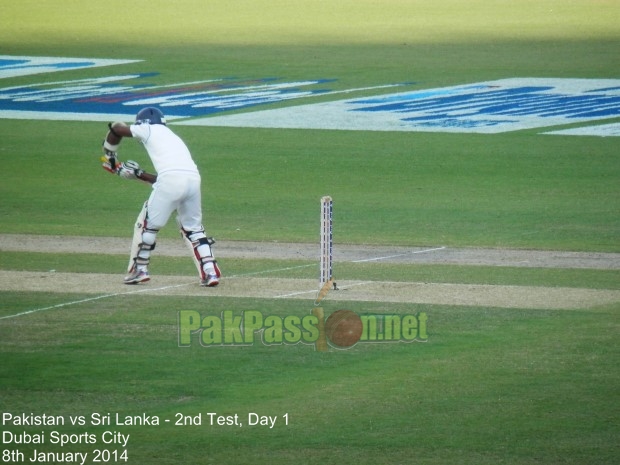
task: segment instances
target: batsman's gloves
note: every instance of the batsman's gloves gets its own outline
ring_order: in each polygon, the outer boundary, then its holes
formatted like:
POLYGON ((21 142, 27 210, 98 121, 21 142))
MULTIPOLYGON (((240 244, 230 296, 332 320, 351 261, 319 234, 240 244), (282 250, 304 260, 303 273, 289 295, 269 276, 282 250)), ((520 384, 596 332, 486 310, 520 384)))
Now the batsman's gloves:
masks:
POLYGON ((137 162, 131 160, 127 160, 129 161, 120 163, 119 167, 116 173, 121 177, 125 179, 139 179, 144 172, 144 170, 142 170, 137 162))
POLYGON ((108 142, 107 137, 103 141, 102 145, 102 149, 104 156, 100 158, 103 163, 103 168, 115 175, 119 167, 120 162, 118 159, 117 152, 120 144, 112 144, 108 142))
POLYGON ((117 174, 117 171, 121 165, 116 152, 110 151, 104 149, 104 156, 101 157, 102 165, 103 168, 113 174, 117 174))

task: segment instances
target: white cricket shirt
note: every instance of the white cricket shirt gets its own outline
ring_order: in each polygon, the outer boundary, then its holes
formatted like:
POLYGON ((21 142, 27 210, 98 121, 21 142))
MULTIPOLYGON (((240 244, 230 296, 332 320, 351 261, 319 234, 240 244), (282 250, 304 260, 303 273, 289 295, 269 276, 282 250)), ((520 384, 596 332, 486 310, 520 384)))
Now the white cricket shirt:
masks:
POLYGON ((158 176, 173 171, 188 171, 194 173, 199 174, 197 166, 193 160, 189 150, 181 138, 164 125, 158 124, 152 125, 144 123, 137 125, 133 124, 129 126, 134 138, 138 139, 144 146, 153 164, 158 176))

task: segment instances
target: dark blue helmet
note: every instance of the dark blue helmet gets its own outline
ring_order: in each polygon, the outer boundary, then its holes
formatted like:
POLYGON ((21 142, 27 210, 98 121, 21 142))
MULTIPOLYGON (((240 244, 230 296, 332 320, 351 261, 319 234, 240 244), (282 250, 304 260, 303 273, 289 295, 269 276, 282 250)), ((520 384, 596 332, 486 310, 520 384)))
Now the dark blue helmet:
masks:
POLYGON ((166 125, 166 121, 164 116, 162 112, 158 109, 153 107, 148 107, 139 111, 136 117, 135 124, 161 124, 166 125))

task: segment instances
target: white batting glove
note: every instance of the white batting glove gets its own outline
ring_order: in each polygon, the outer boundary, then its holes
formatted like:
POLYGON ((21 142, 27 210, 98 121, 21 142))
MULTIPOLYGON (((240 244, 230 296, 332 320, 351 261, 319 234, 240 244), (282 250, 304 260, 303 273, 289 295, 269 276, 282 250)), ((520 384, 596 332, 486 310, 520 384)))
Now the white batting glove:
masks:
POLYGON ((140 168, 139 164, 137 162, 130 160, 126 162, 122 162, 117 170, 117 175, 125 179, 136 179, 144 172, 140 168))

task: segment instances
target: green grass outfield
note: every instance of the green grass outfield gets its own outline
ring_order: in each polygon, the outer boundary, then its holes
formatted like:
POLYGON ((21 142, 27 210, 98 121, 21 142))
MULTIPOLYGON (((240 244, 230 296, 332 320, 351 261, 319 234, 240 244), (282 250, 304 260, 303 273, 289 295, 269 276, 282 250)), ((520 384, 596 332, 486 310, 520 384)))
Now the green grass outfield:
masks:
MULTIPOLYGON (((59 288, 56 293, 0 290, 0 413, 62 415, 68 423, 61 427, 1 424, 3 463, 16 463, 10 453, 20 450, 28 460, 34 451, 89 452, 91 464, 93 449, 128 450, 128 461, 117 456, 116 463, 145 464, 203 463, 208 464, 611 464, 619 461, 619 304, 572 310, 521 309, 325 300, 325 314, 346 307, 360 314, 428 315, 428 342, 360 344, 349 350, 318 353, 309 344, 233 347, 178 347, 178 311, 191 309, 206 315, 254 310, 278 316, 310 314, 312 300, 136 295, 100 298, 90 293, 68 293, 59 288), (90 417, 92 413, 159 416, 161 426, 70 425, 69 415, 90 417), (209 426, 208 412, 245 417, 251 412, 279 417, 275 427, 209 426), (51 444, 52 432, 96 435, 97 444, 51 444), (5 437, 23 432, 45 434, 45 444, 6 443, 5 437), (131 434, 126 448, 99 441, 106 430, 131 434), (202 426, 173 426, 178 416, 202 416, 202 426)), ((0 3, 0 55, 118 58, 145 60, 117 67, 0 79, 0 88, 118 73, 159 72, 150 82, 162 84, 235 76, 240 78, 331 79, 334 91, 407 82, 407 89, 422 89, 514 77, 619 78, 620 5, 611 1, 294 1, 123 2, 29 1, 0 3)), ((187 140, 203 173, 205 222, 211 236, 229 241, 316 242, 320 196, 334 196, 336 243, 418 246, 489 247, 589 252, 620 252, 620 170, 618 138, 547 136, 537 129, 490 135, 174 127, 187 140)), ((103 123, 1 119, 0 154, 4 169, 0 190, 0 233, 118 237, 118 251, 127 249, 131 227, 149 187, 112 178, 99 168, 100 144, 107 128, 103 123)), ((618 289, 618 271, 437 265, 380 265, 336 263, 337 279, 618 289)), ((120 280, 127 259, 122 255, 2 251, 0 238, 0 270, 95 272, 120 280)), ((261 260, 248 258, 221 263, 227 273, 240 275, 301 266, 272 277, 315 278, 316 268, 304 260, 261 260)), ((159 257, 160 275, 193 276, 190 258, 159 257)), ((120 154, 148 165, 139 145, 124 141, 120 154)), ((161 234, 168 238, 178 234, 171 223, 161 234)))

